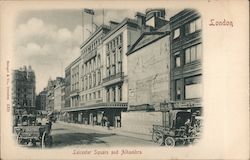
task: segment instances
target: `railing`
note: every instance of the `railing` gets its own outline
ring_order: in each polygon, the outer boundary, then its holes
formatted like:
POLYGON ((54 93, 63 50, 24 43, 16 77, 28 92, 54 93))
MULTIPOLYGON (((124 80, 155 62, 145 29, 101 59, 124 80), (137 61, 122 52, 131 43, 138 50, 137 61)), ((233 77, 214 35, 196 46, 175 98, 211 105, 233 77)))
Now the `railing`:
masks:
POLYGON ((109 76, 103 79, 103 83, 110 81, 117 78, 122 78, 124 76, 124 72, 120 72, 118 73, 117 73, 114 75, 109 76))

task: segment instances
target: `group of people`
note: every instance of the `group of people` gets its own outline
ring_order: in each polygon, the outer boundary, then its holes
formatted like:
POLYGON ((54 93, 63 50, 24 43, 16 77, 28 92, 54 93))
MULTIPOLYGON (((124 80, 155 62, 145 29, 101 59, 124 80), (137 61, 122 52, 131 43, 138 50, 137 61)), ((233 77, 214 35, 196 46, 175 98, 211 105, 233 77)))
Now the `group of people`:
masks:
POLYGON ((51 117, 50 116, 42 115, 37 115, 37 116, 29 114, 30 115, 17 116, 19 115, 14 116, 14 126, 22 125, 23 126, 38 125, 38 126, 41 125, 49 125, 50 130, 51 129, 52 123, 51 117))

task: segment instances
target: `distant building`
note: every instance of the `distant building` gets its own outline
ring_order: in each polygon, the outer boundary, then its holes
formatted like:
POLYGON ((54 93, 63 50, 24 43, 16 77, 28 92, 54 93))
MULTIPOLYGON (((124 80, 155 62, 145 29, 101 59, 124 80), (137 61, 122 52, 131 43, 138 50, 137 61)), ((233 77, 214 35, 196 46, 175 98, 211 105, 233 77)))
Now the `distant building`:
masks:
POLYGON ((69 65, 65 70, 65 81, 64 96, 64 106, 61 108, 63 109, 65 108, 66 109, 70 107, 71 106, 70 103, 71 99, 70 101, 71 97, 70 99, 71 87, 71 69, 69 65))
POLYGON ((47 94, 46 90, 44 90, 40 92, 36 97, 36 110, 46 110, 46 100, 47 94))
POLYGON ((46 102, 46 111, 54 111, 55 109, 55 103, 57 104, 62 102, 58 102, 58 99, 55 100, 55 90, 57 86, 61 85, 62 82, 63 84, 64 79, 61 77, 57 77, 56 80, 51 80, 51 78, 48 82, 48 84, 46 88, 47 93, 46 102))
POLYGON ((35 86, 36 82, 35 78, 35 74, 30 65, 28 68, 25 65, 24 67, 13 71, 12 82, 12 96, 14 112, 16 114, 21 114, 24 112, 30 113, 34 112, 35 108, 35 100, 36 96, 35 91, 36 87, 35 86))
POLYGON ((171 94, 172 100, 176 101, 191 100, 198 100, 202 98, 202 55, 203 57, 202 48, 202 23, 200 15, 196 10, 185 9, 174 16, 170 18, 170 22, 171 36, 170 40, 171 42, 171 94))
POLYGON ((64 79, 63 79, 59 81, 57 81, 56 87, 54 89, 54 111, 56 112, 60 112, 62 108, 62 105, 64 105, 64 99, 62 98, 64 93, 63 94, 64 83, 64 79))

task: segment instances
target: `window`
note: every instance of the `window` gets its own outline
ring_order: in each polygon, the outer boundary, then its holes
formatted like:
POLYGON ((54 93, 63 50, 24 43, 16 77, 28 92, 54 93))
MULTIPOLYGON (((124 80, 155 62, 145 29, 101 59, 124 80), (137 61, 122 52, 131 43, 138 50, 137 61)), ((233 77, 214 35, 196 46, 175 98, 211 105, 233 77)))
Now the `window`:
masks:
POLYGON ((178 52, 174 54, 175 63, 175 67, 180 67, 181 65, 180 56, 180 52, 178 52))
POLYGON ((111 75, 115 75, 116 73, 116 66, 114 65, 112 66, 111 75))
POLYGON ((107 93, 106 94, 107 98, 107 102, 110 102, 110 93, 109 89, 107 89, 107 93))
POLYGON ((185 64, 198 60, 200 60, 202 56, 202 51, 201 44, 197 44, 199 45, 196 45, 186 49, 185 52, 185 64))
POLYGON ((181 80, 179 79, 180 80, 176 80, 175 83, 175 100, 181 100, 181 80))
POLYGON ((185 79, 185 99, 200 98, 202 97, 202 88, 201 79, 201 75, 196 76, 190 77, 185 79))
POLYGON ((107 56, 107 65, 105 66, 109 67, 110 65, 110 56, 107 56))
POLYGON ((117 61, 120 62, 121 60, 122 53, 122 49, 121 46, 118 50, 117 57, 117 61))
POLYGON ((118 86, 118 91, 117 95, 118 93, 118 97, 119 99, 117 100, 122 101, 122 87, 120 86, 118 86))
POLYGON ((98 94, 98 98, 101 98, 101 91, 99 89, 98 94))
POLYGON ((106 77, 110 76, 110 68, 107 68, 107 73, 106 77))
POLYGON ((190 61, 190 48, 189 48, 185 50, 185 63, 189 63, 190 61))
POLYGON ((173 40, 174 39, 175 39, 179 37, 180 35, 180 28, 178 28, 174 30, 173 40))
POLYGON ((202 24, 202 23, 200 18, 197 19, 191 22, 186 25, 186 34, 189 34, 199 30, 201 30, 202 24))
POLYGON ((116 90, 117 89, 113 88, 113 102, 116 102, 116 90))

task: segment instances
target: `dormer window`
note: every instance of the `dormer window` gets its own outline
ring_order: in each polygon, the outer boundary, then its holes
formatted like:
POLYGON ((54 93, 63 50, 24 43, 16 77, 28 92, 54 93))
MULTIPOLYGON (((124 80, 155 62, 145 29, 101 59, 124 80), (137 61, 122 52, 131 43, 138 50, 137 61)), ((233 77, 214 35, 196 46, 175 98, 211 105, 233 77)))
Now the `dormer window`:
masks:
POLYGON ((180 28, 178 28, 174 30, 173 40, 174 39, 175 39, 179 37, 180 35, 180 28))

